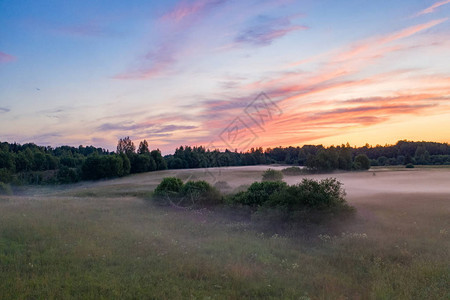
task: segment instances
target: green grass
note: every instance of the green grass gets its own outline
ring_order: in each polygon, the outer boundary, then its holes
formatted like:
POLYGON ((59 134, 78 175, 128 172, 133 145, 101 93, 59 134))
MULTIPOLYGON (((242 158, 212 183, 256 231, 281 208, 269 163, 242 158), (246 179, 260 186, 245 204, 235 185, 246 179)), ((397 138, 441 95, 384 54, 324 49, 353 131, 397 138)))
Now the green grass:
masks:
POLYGON ((148 298, 157 299, 350 299, 447 299, 450 295, 449 239, 448 194, 371 194, 356 204, 359 214, 352 219, 319 227, 279 229, 231 216, 227 212, 206 210, 188 211, 156 206, 144 198, 155 186, 139 177, 128 182, 115 181, 63 187, 58 190, 26 190, 16 196, 0 196, 0 299, 112 299, 148 298), (391 197, 390 201, 380 201, 391 197))

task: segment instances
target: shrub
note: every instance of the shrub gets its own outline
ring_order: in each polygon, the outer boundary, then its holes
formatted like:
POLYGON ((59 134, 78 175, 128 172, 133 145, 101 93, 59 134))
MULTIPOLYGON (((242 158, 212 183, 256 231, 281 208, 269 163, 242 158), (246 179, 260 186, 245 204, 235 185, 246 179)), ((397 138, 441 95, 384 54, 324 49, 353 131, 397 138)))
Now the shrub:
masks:
POLYGON ((408 165, 407 163, 405 167, 408 168, 414 168, 414 165, 412 163, 408 163, 408 165))
POLYGON ((262 178, 263 181, 281 181, 283 178, 283 173, 279 171, 271 169, 268 169, 263 173, 262 178))
POLYGON ((183 183, 181 179, 173 177, 165 177, 161 182, 156 188, 154 192, 155 195, 160 196, 168 196, 179 195, 183 186, 183 183))
POLYGON ((10 185, 2 182, 0 182, 0 195, 10 195, 12 194, 12 190, 10 185))
POLYGON ((326 211, 332 213, 352 210, 345 200, 345 192, 340 182, 333 178, 329 178, 319 181, 311 179, 304 179, 298 184, 289 186, 283 182, 255 182, 249 187, 247 191, 240 192, 228 198, 228 202, 231 204, 245 205, 253 208, 253 211, 258 211, 258 215, 264 215, 269 212, 280 211, 274 215, 280 216, 284 216, 284 220, 291 219, 305 218, 309 214, 316 212, 324 216, 326 211))
POLYGON ((222 201, 222 197, 219 191, 215 188, 205 181, 200 180, 198 181, 188 181, 181 189, 181 193, 180 193, 183 198, 182 205, 187 206, 191 205, 194 206, 207 206, 220 204, 222 201))
POLYGON ((301 210, 307 208, 322 210, 331 209, 345 205, 345 192, 342 187, 342 184, 334 178, 329 178, 318 181, 304 178, 301 183, 295 185, 289 186, 281 192, 272 195, 266 205, 267 206, 278 207, 276 206, 285 207, 290 211, 301 210))
POLYGON ((214 205, 222 203, 222 196, 218 190, 205 181, 200 180, 198 181, 188 181, 184 185, 180 178, 168 177, 163 179, 161 183, 156 188, 154 192, 154 199, 161 204, 171 204, 179 206, 201 207, 214 205))
POLYGON ((304 174, 304 172, 301 168, 294 166, 280 170, 285 175, 290 176, 294 176, 304 174))
POLYGON ((255 182, 245 191, 240 192, 232 196, 230 200, 231 204, 237 204, 246 205, 254 207, 260 206, 267 202, 272 194, 279 192, 286 189, 287 185, 285 182, 277 181, 267 181, 263 182, 255 182))

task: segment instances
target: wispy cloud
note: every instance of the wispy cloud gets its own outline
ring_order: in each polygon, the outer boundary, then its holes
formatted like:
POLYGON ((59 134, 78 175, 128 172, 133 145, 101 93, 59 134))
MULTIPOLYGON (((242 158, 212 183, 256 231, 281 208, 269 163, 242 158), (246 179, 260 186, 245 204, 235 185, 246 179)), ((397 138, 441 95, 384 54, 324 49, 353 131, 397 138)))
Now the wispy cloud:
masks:
MULTIPOLYGON (((446 19, 440 19, 412 26, 393 32, 368 38, 351 44, 337 51, 333 51, 316 57, 321 60, 318 68, 311 72, 285 72, 266 81, 257 81, 244 87, 243 92, 251 93, 263 89, 284 108, 289 107, 281 120, 268 125, 262 139, 279 143, 287 136, 297 136, 301 130, 302 137, 307 130, 315 130, 309 137, 314 138, 332 136, 336 134, 336 127, 346 131, 356 127, 371 126, 392 120, 398 116, 412 114, 420 115, 432 112, 438 107, 443 111, 448 108, 440 105, 448 100, 444 88, 449 84, 445 76, 438 76, 432 80, 425 75, 413 78, 409 75, 409 85, 416 86, 418 89, 399 95, 390 90, 391 95, 349 99, 341 101, 333 100, 333 96, 350 90, 369 89, 373 86, 389 82, 401 90, 404 86, 400 78, 418 70, 401 69, 373 75, 364 75, 363 70, 393 52, 411 50, 411 46, 403 40, 446 21, 446 19)), ((203 110, 202 117, 203 126, 213 132, 225 127, 227 118, 238 115, 249 104, 249 99, 228 96, 223 98, 228 100, 208 100, 200 103, 203 110)))
POLYGON ((437 2, 423 10, 416 14, 415 16, 419 16, 432 13, 439 7, 450 3, 450 0, 445 0, 437 2))
POLYGON ((9 108, 1 107, 0 108, 0 113, 6 113, 10 111, 10 109, 9 108))
POLYGON ((262 82, 255 82, 247 87, 252 90, 257 89, 266 91, 272 95, 288 100, 308 95, 329 89, 347 86, 367 84, 371 82, 374 78, 348 79, 352 75, 354 75, 360 72, 366 67, 372 65, 375 61, 384 57, 390 53, 404 49, 409 49, 409 46, 401 45, 391 45, 391 44, 438 25, 446 21, 448 19, 437 19, 429 22, 408 27, 398 31, 380 36, 372 37, 355 42, 337 51, 331 51, 326 55, 322 59, 321 67, 313 72, 307 74, 303 73, 288 72, 282 73, 268 81, 262 82))
POLYGON ((195 1, 190 2, 186 1, 182 1, 178 3, 175 7, 163 15, 162 19, 167 21, 176 22, 186 21, 185 20, 191 17, 196 17, 200 14, 205 13, 212 9, 225 3, 228 0, 199 0, 195 1))
POLYGON ((17 59, 16 58, 15 56, 14 56, 0 51, 0 63, 6 63, 11 62, 17 59))
POLYGON ((378 39, 378 41, 384 44, 411 36, 421 31, 431 28, 444 22, 448 20, 448 18, 441 18, 443 19, 438 19, 430 21, 426 23, 420 24, 413 26, 409 27, 405 29, 378 39))
POLYGON ((263 46, 270 45, 273 41, 282 37, 290 33, 296 31, 309 29, 307 26, 299 25, 292 24, 291 17, 273 18, 265 16, 260 16, 255 23, 246 29, 242 32, 238 34, 234 41, 237 44, 248 44, 256 46, 263 46))
POLYGON ((191 2, 181 1, 173 8, 165 14, 159 20, 168 31, 156 45, 155 50, 149 51, 143 56, 137 59, 139 67, 130 69, 114 76, 113 79, 149 79, 166 75, 172 73, 179 60, 179 53, 185 49, 185 40, 187 35, 195 24, 201 22, 212 10, 216 9, 228 1, 224 0, 217 0, 213 1, 201 0, 191 2))
POLYGON ((400 116, 405 116, 410 115, 419 116, 436 113, 437 107, 440 112, 449 111, 449 107, 440 105, 439 101, 444 99, 431 101, 427 97, 423 98, 413 95, 404 95, 401 101, 393 101, 393 97, 373 97, 376 102, 350 103, 353 99, 340 101, 334 101, 334 108, 321 107, 305 105, 301 109, 290 111, 286 111, 281 120, 267 124, 266 131, 268 135, 261 135, 261 144, 271 145, 271 139, 283 140, 284 144, 294 145, 306 140, 310 141, 316 138, 323 138, 330 137, 352 131, 359 128, 373 126, 394 120, 400 116))
POLYGON ((167 134, 172 133, 176 131, 188 130, 197 128, 197 126, 189 125, 179 125, 171 124, 163 125, 159 122, 155 122, 155 120, 151 120, 153 121, 131 122, 105 123, 97 127, 97 131, 108 132, 116 131, 125 132, 144 133, 148 134, 152 133, 163 134, 167 134))
POLYGON ((118 74, 113 77, 115 79, 148 79, 164 75, 169 73, 174 65, 176 64, 177 60, 175 57, 176 48, 175 43, 167 42, 159 46, 159 48, 155 51, 148 52, 140 61, 141 66, 135 70, 131 70, 118 74))
POLYGON ((125 122, 122 122, 118 123, 104 123, 97 127, 97 131, 102 131, 106 132, 113 131, 131 131, 146 128, 152 127, 154 125, 151 123, 145 123, 125 122))
POLYGON ((159 128, 157 128, 146 131, 146 133, 150 133, 152 134, 156 133, 161 134, 166 134, 171 133, 177 131, 188 130, 197 128, 197 126, 187 125, 166 125, 159 128))
MULTIPOLYGON (((393 104, 395 105, 385 103, 384 105, 372 106, 366 106, 368 105, 354 107, 350 107, 338 108, 330 110, 320 112, 313 115, 312 119, 320 119, 325 116, 329 118, 339 118, 345 120, 345 118, 358 116, 359 117, 369 117, 373 114, 379 115, 382 114, 387 114, 391 115, 396 114, 402 114, 409 113, 418 112, 426 108, 434 107, 438 104, 417 104, 413 105, 403 104, 393 104)), ((331 121, 335 122, 336 120, 331 121)))

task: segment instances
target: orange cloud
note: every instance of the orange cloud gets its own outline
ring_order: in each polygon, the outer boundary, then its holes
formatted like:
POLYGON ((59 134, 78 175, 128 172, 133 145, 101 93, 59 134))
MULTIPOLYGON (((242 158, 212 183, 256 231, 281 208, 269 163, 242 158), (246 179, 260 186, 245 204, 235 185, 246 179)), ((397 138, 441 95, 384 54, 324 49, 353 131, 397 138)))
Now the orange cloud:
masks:
MULTIPOLYGON (((363 71, 391 53, 402 51, 412 51, 412 49, 428 45, 428 41, 421 40, 412 46, 402 40, 445 22, 448 19, 438 19, 412 26, 380 36, 369 37, 341 49, 332 51, 289 65, 289 69, 303 62, 318 61, 319 68, 312 72, 286 71, 269 80, 260 80, 243 86, 239 94, 245 96, 255 94, 260 91, 264 91, 277 102, 285 113, 281 118, 268 123, 264 130, 260 130, 246 118, 245 122, 259 135, 255 145, 267 146, 297 144, 353 132, 362 128, 367 128, 395 120, 403 116, 421 116, 449 110, 450 78, 439 74, 422 75, 420 69, 401 69, 379 74, 363 73, 363 71), (359 91, 364 91, 358 99, 359 91), (355 96, 347 97, 347 93, 355 96)), ((153 140, 166 144, 168 150, 178 143, 183 144, 188 137, 190 144, 204 145, 217 139, 218 134, 237 116, 241 115, 247 104, 251 101, 251 97, 232 97, 228 94, 217 98, 230 100, 212 100, 197 102, 193 113, 175 117, 179 126, 176 131, 170 132, 170 143, 162 136, 153 140), (196 128, 184 127, 187 120, 195 120, 196 128)), ((192 9, 180 11, 180 16, 173 19, 180 20, 196 12, 192 9)), ((169 122, 174 115, 160 116, 160 121, 169 122)), ((221 147, 220 140, 215 146, 221 147)))

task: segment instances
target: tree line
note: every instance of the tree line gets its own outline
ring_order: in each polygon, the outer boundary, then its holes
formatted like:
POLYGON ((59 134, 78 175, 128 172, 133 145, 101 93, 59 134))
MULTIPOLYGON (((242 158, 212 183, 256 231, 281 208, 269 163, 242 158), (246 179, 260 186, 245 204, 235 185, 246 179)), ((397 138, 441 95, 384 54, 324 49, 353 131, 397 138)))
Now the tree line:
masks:
POLYGON ((197 168, 270 164, 274 163, 304 166, 312 170, 323 171, 340 170, 352 170, 367 169, 371 166, 406 165, 406 164, 439 165, 450 164, 450 146, 446 143, 399 141, 395 145, 375 146, 366 145, 362 147, 351 147, 348 143, 344 145, 325 147, 321 145, 305 145, 301 147, 279 147, 263 149, 259 148, 253 148, 246 152, 210 150, 202 147, 181 146, 175 150, 174 154, 165 156, 169 169, 197 168))
POLYGON ((128 136, 118 141, 116 152, 111 152, 105 149, 91 146, 86 147, 82 146, 77 147, 63 146, 54 148, 40 146, 30 143, 22 145, 15 143, 0 142, 0 182, 20 184, 69 183, 85 180, 96 180, 106 178, 112 178, 125 176, 129 174, 167 169, 167 163, 158 149, 150 151, 148 144, 145 140, 140 143, 137 152, 133 143, 128 136))
POLYGON ((159 149, 151 150, 146 140, 140 142, 137 148, 129 137, 119 139, 115 153, 105 149, 92 146, 82 147, 61 146, 56 148, 39 146, 32 143, 23 144, 0 142, 0 182, 10 182, 18 184, 65 183, 76 182, 82 180, 92 180, 125 176, 130 174, 169 169, 199 168, 271 164, 275 163, 304 166, 313 171, 350 170, 363 170, 373 166, 402 165, 412 164, 429 165, 450 165, 450 146, 446 143, 399 141, 395 145, 352 147, 348 144, 344 145, 325 147, 321 145, 306 145, 298 147, 253 148, 246 152, 210 150, 202 146, 179 146, 174 153, 163 157, 159 149))

